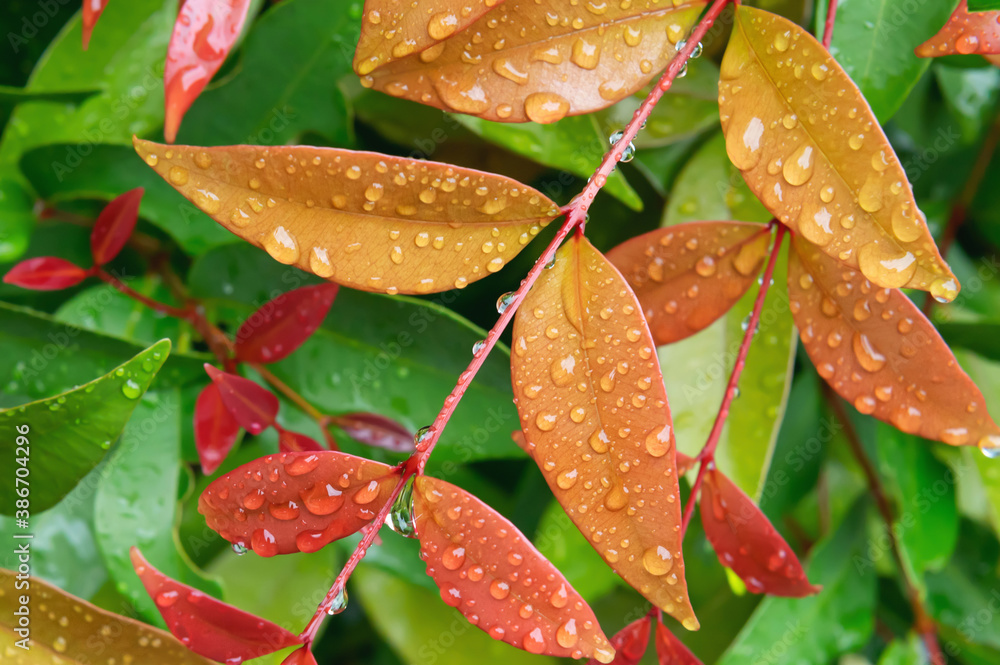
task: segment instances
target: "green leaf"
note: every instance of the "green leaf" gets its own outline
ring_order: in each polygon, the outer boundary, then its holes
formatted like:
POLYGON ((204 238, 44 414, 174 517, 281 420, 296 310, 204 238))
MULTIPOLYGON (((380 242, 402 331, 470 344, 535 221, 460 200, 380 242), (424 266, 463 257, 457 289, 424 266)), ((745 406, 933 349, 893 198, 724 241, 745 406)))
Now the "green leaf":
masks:
POLYGON ((950 468, 932 455, 932 444, 917 437, 905 434, 888 425, 879 423, 877 429, 877 469, 896 504, 896 518, 893 526, 905 563, 910 569, 911 576, 921 585, 926 570, 939 570, 952 555, 958 536, 958 516, 955 492, 955 477, 950 468))
MULTIPOLYGON (((760 498, 790 389, 797 338, 785 288, 788 249, 786 245, 776 265, 773 284, 764 303, 759 330, 748 355, 741 381, 741 395, 734 401, 716 455, 719 468, 753 498, 760 498)), ((758 290, 752 288, 723 318, 694 336, 657 350, 664 374, 679 447, 684 453, 697 454, 707 439, 714 421, 744 336, 744 323, 753 310, 758 290)), ((664 217, 664 226, 695 220, 724 220, 767 221, 771 217, 748 190, 726 155, 723 137, 718 133, 693 156, 678 178, 664 217)))
POLYGON ((0 263, 13 262, 23 255, 28 246, 31 233, 35 222, 34 209, 34 200, 17 180, 0 176, 0 216, 4 221, 0 233, 0 263))
POLYGON ((924 665, 928 662, 926 650, 918 636, 911 634, 907 638, 894 640, 884 652, 879 660, 877 665, 924 665))
MULTIPOLYGON (((142 351, 143 346, 60 322, 45 314, 0 302, 0 346, 5 350, 0 355, 0 405, 7 406, 15 405, 72 389, 110 371, 125 360, 142 351)), ((204 380, 203 364, 208 356, 185 356, 173 353, 158 375, 158 388, 181 386, 204 380)), ((100 303, 95 301, 92 306, 99 309, 100 303)))
MULTIPOLYGON (((56 320, 97 332, 112 334, 139 344, 149 344, 164 338, 176 339, 180 336, 181 321, 156 312, 110 286, 102 284, 82 291, 64 303, 55 313, 56 320)), ((156 278, 143 277, 133 281, 130 285, 141 293, 162 301, 169 301, 169 292, 156 278)))
MULTIPOLYGON (((988 361, 974 354, 961 352, 956 354, 961 365, 983 392, 989 412, 994 415, 1000 414, 1000 363, 988 361)), ((1000 464, 974 450, 970 453, 981 479, 990 518, 995 532, 1000 534, 1000 464)))
POLYGON ((151 169, 145 166, 130 146, 91 144, 72 144, 68 145, 46 145, 26 152, 20 162, 21 171, 42 198, 54 205, 86 199, 109 201, 123 192, 140 186, 145 188, 140 208, 140 215, 167 233, 190 255, 197 255, 218 246, 239 241, 236 238, 181 195, 151 169), (65 170, 63 163, 68 155, 77 154, 84 150, 88 152, 84 167, 65 170))
MULTIPOLYGON (((913 2, 909 0, 866 0, 861 2, 842 2, 839 6, 834 29, 831 53, 855 82, 871 106, 880 123, 884 124, 893 116, 930 63, 930 59, 917 57, 913 49, 938 31, 945 23, 957 4, 957 0, 930 2, 913 2)), ((825 19, 827 2, 817 3, 816 16, 820 27, 825 19)))
POLYGON ((135 606, 146 621, 164 625, 155 604, 146 592, 131 563, 129 551, 132 546, 139 547, 148 560, 166 575, 216 596, 222 595, 218 585, 205 579, 193 566, 174 538, 178 501, 180 431, 181 427, 179 394, 175 391, 148 394, 138 405, 133 416, 126 426, 119 444, 111 452, 96 495, 94 507, 94 523, 97 540, 108 571, 119 592, 135 606))
POLYGON ((482 665, 486 663, 503 663, 507 665, 553 665, 559 661, 552 658, 533 655, 491 638, 483 631, 470 624, 458 611, 446 605, 441 599, 439 594, 406 582, 383 571, 362 564, 352 577, 353 587, 370 621, 403 662, 409 665, 425 665, 440 660, 450 665, 482 665))
POLYGON ((621 580, 601 558, 572 522, 566 513, 558 503, 553 500, 543 514, 532 541, 537 549, 560 570, 573 587, 577 590, 586 601, 592 602, 620 584, 621 580))
POLYGON ((868 640, 874 628, 877 577, 869 566, 856 567, 855 559, 862 556, 867 545, 864 526, 867 503, 863 501, 857 503, 836 531, 815 547, 807 569, 809 580, 824 587, 818 595, 800 599, 765 597, 718 665, 741 665, 752 662, 809 663, 829 663, 837 656, 862 647, 868 640))
POLYGON ((982 322, 956 322, 952 323, 946 322, 936 324, 938 331, 949 345, 953 348, 959 347, 975 353, 990 360, 1000 361, 1000 322, 984 321, 982 322))
MULTIPOLYGON (((453 293, 440 294, 434 302, 412 298, 392 297, 342 289, 324 325, 290 357, 268 367, 323 413, 371 411, 394 418, 413 432, 431 423, 469 361, 474 343, 485 337, 485 332, 442 306, 452 303, 453 293)), ((480 459, 524 456, 510 438, 510 432, 519 427, 510 384, 509 351, 501 345, 490 355, 449 422, 429 466, 450 472, 455 464, 480 459)), ((310 283, 300 271, 274 262, 264 251, 242 244, 219 248, 200 257, 192 267, 189 279, 193 295, 235 303, 264 303, 283 292, 310 283)), ((234 320, 252 313, 245 305, 237 305, 234 320)), ((356 451, 371 457, 370 447, 356 451)))
POLYGON ((38 92, 12 86, 0 85, 0 110, 8 110, 21 103, 35 101, 57 102, 63 104, 78 104, 98 92, 97 90, 61 91, 48 92, 44 91, 38 92))
MULTIPOLYGON (((606 152, 610 149, 608 138, 614 130, 608 132, 597 115, 591 114, 565 118, 555 123, 544 125, 533 123, 514 124, 494 122, 467 115, 455 115, 454 118, 471 131, 488 141, 547 166, 562 170, 583 178, 589 178, 599 165, 606 152)), ((642 201, 626 180, 619 168, 608 177, 604 190, 634 210, 642 210, 642 201)), ((543 184, 541 190, 551 196, 543 184)))
POLYGON ((15 483, 15 473, 5 474, 0 478, 1 514, 12 514, 15 509, 16 490, 29 489, 31 514, 36 514, 54 506, 104 457, 112 442, 118 437, 138 403, 169 354, 170 341, 165 339, 144 351, 112 372, 81 387, 57 396, 0 412, 0 454, 13 466, 15 460, 24 459, 20 467, 28 470, 24 483, 15 483), (19 447, 27 445, 27 453, 14 451, 19 447))
POLYGON ((977 140, 987 129, 996 112, 996 105, 1000 92, 1000 69, 994 67, 968 68, 949 67, 940 63, 932 69, 944 99, 955 121, 960 127, 963 142, 968 144, 977 140))
POLYGON ((338 147, 348 144, 352 138, 351 119, 344 96, 337 86, 337 80, 351 72, 351 60, 357 37, 357 19, 362 3, 339 0, 287 0, 272 8, 254 23, 246 39, 236 73, 221 85, 206 90, 187 112, 177 142, 191 145, 286 144, 307 130, 316 131, 338 147))
POLYGON ((975 12, 1000 10, 1000 0, 968 0, 968 7, 969 11, 975 12))

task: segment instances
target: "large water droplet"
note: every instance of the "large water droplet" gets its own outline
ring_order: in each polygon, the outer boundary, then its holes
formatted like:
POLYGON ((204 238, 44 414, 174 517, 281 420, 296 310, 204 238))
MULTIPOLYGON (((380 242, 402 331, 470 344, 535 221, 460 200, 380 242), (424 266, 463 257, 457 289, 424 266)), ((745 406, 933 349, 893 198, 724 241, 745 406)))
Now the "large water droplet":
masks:
POLYGON ((432 426, 424 426, 417 431, 414 438, 415 446, 417 450, 422 450, 431 439, 435 431, 432 426))
POLYGON ((569 111, 570 105, 566 99, 554 93, 544 92, 539 92, 529 95, 525 100, 524 105, 525 113, 531 121, 541 124, 546 124, 555 122, 566 116, 569 111))
POLYGON ((665 547, 661 546, 657 546, 649 549, 644 552, 642 561, 645 569, 651 574, 657 576, 662 576, 671 570, 673 563, 673 559, 669 550, 665 547))
POLYGON ((339 614, 346 610, 348 603, 348 595, 345 588, 340 588, 335 595, 327 608, 327 614, 331 616, 339 614))
POLYGON ((503 294, 497 299, 496 308, 499 314, 503 314, 516 298, 516 292, 509 292, 503 294))
POLYGON ((121 390, 124 396, 129 399, 136 399, 141 396, 142 392, 141 386, 131 378, 128 378, 123 384, 121 390))
POLYGON ((244 555, 248 552, 248 548, 242 543, 232 543, 231 548, 234 553, 240 556, 244 555))
POLYGON ((996 435, 986 435, 977 444, 984 455, 991 459, 996 459, 1000 458, 1000 436, 996 435))

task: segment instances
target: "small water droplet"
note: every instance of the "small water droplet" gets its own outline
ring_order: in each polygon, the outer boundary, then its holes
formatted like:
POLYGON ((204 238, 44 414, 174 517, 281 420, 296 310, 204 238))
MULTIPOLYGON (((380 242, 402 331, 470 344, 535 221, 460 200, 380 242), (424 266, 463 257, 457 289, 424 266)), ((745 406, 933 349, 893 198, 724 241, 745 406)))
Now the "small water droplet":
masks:
POLYGON ((327 609, 327 614, 333 616, 341 613, 347 608, 348 602, 348 596, 345 588, 340 588, 331 601, 327 609))
POLYGON ((246 554, 248 550, 246 546, 242 543, 232 543, 231 547, 233 552, 237 555, 241 556, 246 554))
POLYGON ((415 446, 417 450, 422 450, 425 445, 432 439, 435 431, 432 426, 424 426, 417 431, 414 438, 415 446))

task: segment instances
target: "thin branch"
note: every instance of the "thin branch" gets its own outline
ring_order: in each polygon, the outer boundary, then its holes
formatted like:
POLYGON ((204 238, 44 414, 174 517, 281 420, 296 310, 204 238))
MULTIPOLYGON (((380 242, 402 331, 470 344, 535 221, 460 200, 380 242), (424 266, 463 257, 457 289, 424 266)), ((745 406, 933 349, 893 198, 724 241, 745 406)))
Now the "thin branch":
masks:
POLYGON ((328 429, 331 418, 321 412, 296 391, 272 373, 269 369, 258 363, 248 363, 264 380, 315 421, 323 433, 329 449, 337 451, 338 447, 328 429))
POLYGON ((824 47, 829 50, 831 45, 834 27, 838 6, 838 0, 828 0, 827 14, 822 41, 824 47))
POLYGON ((685 533, 692 518, 697 497, 704 480, 705 473, 714 464, 714 454, 719 441, 733 401, 738 391, 739 380, 745 367, 747 357, 759 323, 767 294, 770 288, 779 255, 787 230, 784 225, 772 222, 778 229, 749 322, 746 330, 716 419, 706 444, 698 456, 699 469, 684 511, 681 533, 685 533))
POLYGON ((96 268, 93 274, 103 281, 110 285, 121 293, 160 313, 177 318, 192 321, 192 312, 157 301, 133 289, 113 274, 109 273, 102 268, 96 268))

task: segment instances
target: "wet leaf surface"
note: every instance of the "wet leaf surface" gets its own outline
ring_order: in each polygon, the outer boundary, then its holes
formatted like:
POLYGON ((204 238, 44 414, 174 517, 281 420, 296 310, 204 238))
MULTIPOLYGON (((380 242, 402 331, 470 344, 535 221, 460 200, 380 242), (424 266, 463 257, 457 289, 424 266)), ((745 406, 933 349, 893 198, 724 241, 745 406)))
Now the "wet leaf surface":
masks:
POLYGON ((967 0, 961 0, 959 5, 940 31, 916 49, 916 54, 920 57, 937 57, 953 54, 970 54, 993 55, 1000 54, 1000 11, 992 11, 970 12, 967 0))

